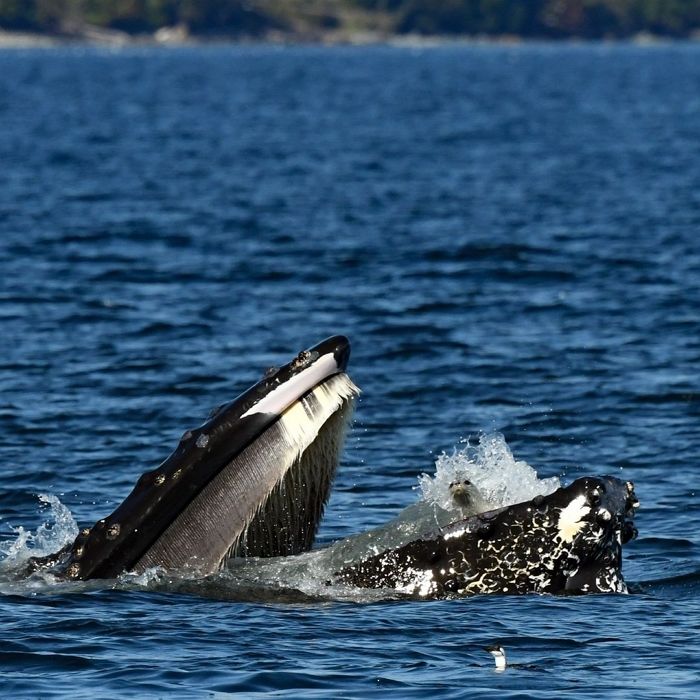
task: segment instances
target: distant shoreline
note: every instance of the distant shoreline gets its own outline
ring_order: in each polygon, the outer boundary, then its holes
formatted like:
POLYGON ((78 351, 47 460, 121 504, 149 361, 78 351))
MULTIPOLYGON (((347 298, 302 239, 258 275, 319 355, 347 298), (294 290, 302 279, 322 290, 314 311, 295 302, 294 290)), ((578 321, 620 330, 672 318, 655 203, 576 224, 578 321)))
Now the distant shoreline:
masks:
POLYGON ((384 33, 376 32, 327 32, 319 34, 300 34, 273 32, 258 36, 225 35, 188 35, 176 27, 165 27, 152 34, 134 34, 98 28, 91 28, 79 34, 71 35, 0 30, 0 49, 23 49, 79 46, 110 47, 175 47, 226 45, 271 45, 358 46, 387 45, 399 47, 422 47, 460 45, 530 45, 540 43, 568 45, 611 44, 631 44, 637 46, 700 43, 700 34, 681 39, 662 35, 643 33, 623 38, 617 37, 594 39, 571 37, 561 39, 526 37, 515 35, 434 35, 384 33))

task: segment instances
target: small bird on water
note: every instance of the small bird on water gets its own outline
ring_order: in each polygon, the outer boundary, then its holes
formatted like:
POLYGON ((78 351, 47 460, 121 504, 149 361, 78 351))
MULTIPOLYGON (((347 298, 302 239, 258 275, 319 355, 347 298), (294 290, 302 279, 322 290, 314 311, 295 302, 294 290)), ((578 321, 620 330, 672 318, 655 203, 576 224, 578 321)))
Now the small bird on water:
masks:
POLYGON ((495 662, 495 671, 501 671, 505 670, 507 664, 506 661, 506 657, 504 648, 500 645, 492 645, 485 647, 485 650, 492 654, 494 658, 495 662))

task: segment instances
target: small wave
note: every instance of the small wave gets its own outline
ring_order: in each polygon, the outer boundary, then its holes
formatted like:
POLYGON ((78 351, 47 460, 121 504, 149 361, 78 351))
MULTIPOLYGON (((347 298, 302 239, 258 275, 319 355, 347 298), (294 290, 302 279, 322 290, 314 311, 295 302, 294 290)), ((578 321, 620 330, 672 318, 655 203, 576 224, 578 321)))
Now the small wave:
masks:
POLYGON ((629 587, 631 593, 650 593, 656 595, 662 595, 668 593, 673 593, 675 597, 681 590, 695 596, 700 589, 700 570, 691 571, 666 577, 630 582, 629 587))
POLYGON ((6 556, 0 563, 0 571, 5 571, 13 569, 25 562, 31 557, 44 556, 55 552, 74 540, 78 533, 78 526, 69 508, 62 504, 58 497, 50 494, 39 494, 38 500, 49 507, 48 520, 40 525, 35 532, 28 530, 21 526, 11 528, 16 535, 14 539, 0 542, 0 552, 6 556))

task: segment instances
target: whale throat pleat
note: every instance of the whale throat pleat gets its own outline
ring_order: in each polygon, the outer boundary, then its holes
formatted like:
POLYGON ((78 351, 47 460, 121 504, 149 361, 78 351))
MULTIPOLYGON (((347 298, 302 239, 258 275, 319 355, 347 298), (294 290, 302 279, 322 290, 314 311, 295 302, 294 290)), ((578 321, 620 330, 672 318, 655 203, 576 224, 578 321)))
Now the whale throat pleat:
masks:
POLYGON ((229 556, 277 556, 299 553, 311 547, 328 497, 339 459, 347 426, 351 418, 353 402, 359 391, 346 374, 340 373, 329 378, 291 406, 261 435, 222 469, 196 496, 143 555, 134 568, 138 572, 157 565, 166 569, 192 569, 209 574, 219 569, 229 556))

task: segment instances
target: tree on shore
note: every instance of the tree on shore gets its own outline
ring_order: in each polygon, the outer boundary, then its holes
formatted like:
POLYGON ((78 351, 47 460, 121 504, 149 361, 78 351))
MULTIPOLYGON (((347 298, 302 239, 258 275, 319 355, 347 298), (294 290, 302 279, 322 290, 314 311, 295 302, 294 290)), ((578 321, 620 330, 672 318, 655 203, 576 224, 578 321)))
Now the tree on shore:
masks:
POLYGON ((260 36, 273 29, 293 33, 296 27, 317 23, 319 32, 329 28, 343 29, 350 16, 354 27, 361 16, 364 29, 380 28, 391 33, 415 33, 428 35, 519 36, 530 38, 621 38, 644 32, 673 37, 685 37, 700 31, 700 0, 439 0, 274 0, 0 0, 0 29, 72 33, 87 25, 116 29, 135 34, 151 32, 161 27, 179 24, 186 25, 194 34, 220 34, 260 36))

